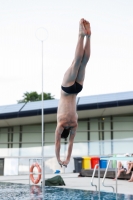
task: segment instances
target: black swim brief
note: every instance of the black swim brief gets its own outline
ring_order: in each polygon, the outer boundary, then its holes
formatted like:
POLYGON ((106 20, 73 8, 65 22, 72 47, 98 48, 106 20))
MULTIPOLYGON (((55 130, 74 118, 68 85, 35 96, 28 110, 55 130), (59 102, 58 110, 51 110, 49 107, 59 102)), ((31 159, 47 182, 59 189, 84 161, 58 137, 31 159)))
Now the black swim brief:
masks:
POLYGON ((77 94, 82 90, 83 86, 80 84, 76 82, 71 86, 67 87, 61 86, 62 90, 67 93, 70 94, 77 94))
POLYGON ((65 129, 65 127, 61 135, 61 138, 65 138, 65 140, 68 136, 70 132, 70 129, 72 128, 65 129))
POLYGON ((61 138, 62 138, 66 139, 69 135, 70 133, 70 135, 74 134, 74 133, 71 128, 73 127, 68 127, 70 128, 64 128, 63 133, 62 131, 61 138))

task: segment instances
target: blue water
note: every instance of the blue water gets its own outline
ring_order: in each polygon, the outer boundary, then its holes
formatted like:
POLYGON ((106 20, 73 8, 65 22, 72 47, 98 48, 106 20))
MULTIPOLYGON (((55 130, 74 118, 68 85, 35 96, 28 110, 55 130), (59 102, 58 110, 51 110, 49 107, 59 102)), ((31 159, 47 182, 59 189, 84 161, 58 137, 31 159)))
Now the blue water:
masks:
POLYGON ((117 194, 117 198, 116 195, 112 193, 100 192, 100 197, 98 192, 81 190, 71 189, 67 189, 55 187, 45 187, 45 191, 42 190, 41 186, 31 186, 23 184, 7 183, 2 183, 4 182, 0 183, 0 200, 45 200, 43 199, 48 200, 117 200, 133 200, 133 195, 131 195, 117 194), (45 193, 45 195, 44 196, 44 191, 45 193))

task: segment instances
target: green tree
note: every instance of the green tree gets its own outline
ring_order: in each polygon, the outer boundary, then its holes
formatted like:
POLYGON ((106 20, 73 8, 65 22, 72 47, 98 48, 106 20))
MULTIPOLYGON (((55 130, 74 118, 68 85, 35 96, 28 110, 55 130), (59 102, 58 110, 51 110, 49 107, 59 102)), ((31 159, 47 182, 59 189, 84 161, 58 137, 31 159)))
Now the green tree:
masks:
MULTIPOLYGON (((18 103, 22 103, 31 102, 38 101, 42 100, 42 94, 39 94, 35 91, 31 92, 25 92, 23 95, 23 99, 17 101, 18 103)), ((51 95, 51 93, 43 93, 43 99, 46 100, 54 99, 54 97, 55 96, 51 95)))

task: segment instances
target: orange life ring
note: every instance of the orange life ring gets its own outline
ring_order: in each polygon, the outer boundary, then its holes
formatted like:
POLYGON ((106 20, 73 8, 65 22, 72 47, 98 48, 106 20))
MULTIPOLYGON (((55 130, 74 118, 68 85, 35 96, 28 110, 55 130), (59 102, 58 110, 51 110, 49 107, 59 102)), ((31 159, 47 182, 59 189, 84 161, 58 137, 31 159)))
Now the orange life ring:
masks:
POLYGON ((41 169, 38 163, 36 163, 32 164, 32 166, 30 167, 30 171, 32 174, 30 174, 30 178, 33 183, 35 184, 39 183, 39 182, 41 178, 41 169), (35 179, 33 175, 33 172, 34 167, 37 167, 38 171, 38 173, 39 173, 37 178, 35 179))

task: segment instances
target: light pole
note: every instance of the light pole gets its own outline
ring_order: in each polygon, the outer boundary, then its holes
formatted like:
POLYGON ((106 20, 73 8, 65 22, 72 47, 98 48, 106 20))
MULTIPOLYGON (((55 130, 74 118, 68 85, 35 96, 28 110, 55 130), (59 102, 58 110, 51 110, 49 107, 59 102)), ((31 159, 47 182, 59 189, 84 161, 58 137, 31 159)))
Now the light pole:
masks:
POLYGON ((42 27, 41 27, 37 29, 36 32, 36 37, 40 42, 41 40, 42 48, 42 111, 41 113, 42 117, 41 121, 42 125, 42 189, 44 188, 45 184, 45 170, 44 155, 44 103, 43 99, 44 101, 43 96, 43 44, 46 39, 47 39, 48 35, 48 33, 46 29, 42 27))

